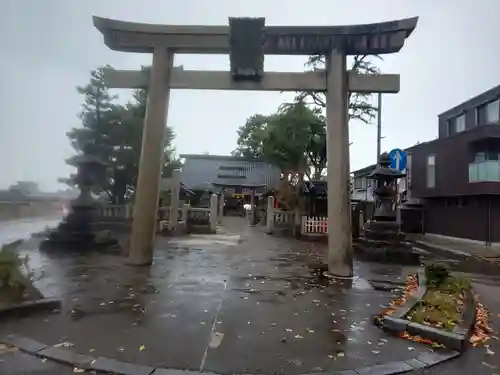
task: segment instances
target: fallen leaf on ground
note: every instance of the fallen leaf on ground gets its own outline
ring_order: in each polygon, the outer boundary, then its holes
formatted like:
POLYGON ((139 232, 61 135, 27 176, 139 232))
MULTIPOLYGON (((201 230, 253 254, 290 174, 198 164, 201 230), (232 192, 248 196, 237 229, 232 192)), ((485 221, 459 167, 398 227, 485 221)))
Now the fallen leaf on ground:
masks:
POLYGON ((486 362, 482 362, 482 366, 483 365, 491 369, 496 369, 497 367, 497 366, 490 364, 486 362))
POLYGON ((142 344, 139 348, 139 350, 140 352, 145 350, 145 346, 143 345, 142 344))
POLYGON ((68 348, 74 346, 74 344, 70 342, 63 342, 58 344, 57 344, 53 346, 55 348, 64 347, 68 348))
POLYGON ((303 361, 299 359, 295 359, 291 360, 288 360, 288 362, 295 365, 296 366, 301 366, 303 361))

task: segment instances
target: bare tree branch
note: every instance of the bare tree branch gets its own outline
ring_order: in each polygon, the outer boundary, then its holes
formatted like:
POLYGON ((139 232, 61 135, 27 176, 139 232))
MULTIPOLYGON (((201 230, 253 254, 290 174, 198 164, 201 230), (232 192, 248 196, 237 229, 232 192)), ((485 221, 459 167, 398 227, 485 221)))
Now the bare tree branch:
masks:
MULTIPOLYGON (((378 108, 369 103, 372 94, 349 92, 348 97, 349 105, 348 112, 349 120, 355 119, 369 124, 376 116, 378 108)), ((355 55, 350 70, 358 74, 380 74, 379 68, 374 64, 373 59, 383 59, 378 55, 355 55)), ((296 101, 303 101, 308 104, 322 108, 326 108, 326 97, 324 92, 314 92, 305 91, 298 92, 295 98, 296 101)), ((306 69, 313 71, 323 70, 326 66, 326 55, 312 55, 305 64, 306 69)))

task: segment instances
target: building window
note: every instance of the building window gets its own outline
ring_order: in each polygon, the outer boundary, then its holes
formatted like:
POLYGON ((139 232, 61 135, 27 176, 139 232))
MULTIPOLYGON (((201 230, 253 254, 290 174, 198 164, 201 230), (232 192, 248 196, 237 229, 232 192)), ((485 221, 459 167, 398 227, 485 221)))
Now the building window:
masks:
POLYGON ((358 177, 354 179, 354 188, 357 190, 366 189, 366 178, 364 177, 358 177))
POLYGON ((457 133, 464 131, 466 123, 465 122, 466 118, 465 113, 448 120, 447 125, 448 136, 451 136, 457 133))
POLYGON ((491 182, 500 181, 500 153, 496 151, 485 151, 481 152, 476 152, 474 155, 473 162, 469 164, 469 182, 482 182, 489 181, 491 182))
POLYGON ((500 121, 500 98, 491 102, 481 105, 476 108, 476 125, 485 125, 500 121))
POLYGON ((436 178, 435 156, 436 155, 432 154, 427 156, 427 167, 426 165, 427 173, 427 187, 430 188, 435 188, 436 178))

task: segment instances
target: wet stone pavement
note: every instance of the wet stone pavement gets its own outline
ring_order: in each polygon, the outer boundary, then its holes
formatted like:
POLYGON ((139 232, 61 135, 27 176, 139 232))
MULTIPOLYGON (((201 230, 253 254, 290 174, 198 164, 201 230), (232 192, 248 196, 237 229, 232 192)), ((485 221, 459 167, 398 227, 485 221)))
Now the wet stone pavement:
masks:
POLYGON ((119 255, 90 253, 85 255, 40 253, 35 238, 26 243, 22 252, 29 255, 38 287, 46 294, 63 297, 63 309, 60 313, 40 315, 2 322, 0 329, 2 335, 14 333, 51 345, 69 341, 74 352, 152 366, 230 374, 235 373, 298 374, 357 368, 382 362, 408 360, 428 351, 428 347, 391 337, 372 325, 371 320, 394 296, 390 292, 373 291, 368 281, 372 279, 401 283, 411 268, 356 262, 356 278, 352 287, 319 279, 314 272, 316 266, 309 250, 310 244, 265 235, 260 228, 249 228, 241 218, 227 218, 217 235, 197 235, 167 239, 161 237, 157 242, 154 265, 149 268, 126 267, 119 255))

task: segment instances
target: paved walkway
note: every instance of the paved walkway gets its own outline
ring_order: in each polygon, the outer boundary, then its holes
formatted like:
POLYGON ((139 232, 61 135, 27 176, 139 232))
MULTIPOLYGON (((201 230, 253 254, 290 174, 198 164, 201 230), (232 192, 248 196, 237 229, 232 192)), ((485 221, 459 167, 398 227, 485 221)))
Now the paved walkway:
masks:
POLYGON ((430 350, 425 346, 400 340, 387 335, 371 324, 371 317, 393 298, 391 293, 374 291, 367 282, 371 279, 402 281, 409 270, 393 266, 356 263, 357 277, 352 287, 335 283, 329 284, 315 275, 317 265, 310 255, 310 244, 265 235, 259 228, 249 228, 241 218, 228 218, 217 235, 200 235, 158 240, 154 265, 150 268, 133 268, 125 266, 119 256, 98 254, 56 256, 38 253, 36 240, 31 240, 25 249, 36 268, 37 285, 45 292, 61 296, 64 300, 64 310, 59 314, 42 315, 1 323, 0 334, 17 333, 50 345, 68 341, 75 352, 153 366, 208 371, 224 374, 242 373, 297 374, 357 368, 383 362, 410 359, 430 350))

